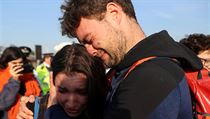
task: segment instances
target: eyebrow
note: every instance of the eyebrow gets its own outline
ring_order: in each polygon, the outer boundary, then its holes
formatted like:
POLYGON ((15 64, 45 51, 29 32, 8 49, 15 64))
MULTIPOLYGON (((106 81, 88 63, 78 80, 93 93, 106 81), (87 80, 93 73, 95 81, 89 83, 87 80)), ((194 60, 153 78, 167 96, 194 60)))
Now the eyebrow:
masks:
MULTIPOLYGON (((87 88, 87 86, 82 86, 84 87, 81 86, 75 89, 76 90, 86 90, 87 88)), ((56 87, 60 88, 58 89, 62 89, 69 90, 67 88, 60 85, 56 87)))
POLYGON ((87 91, 87 87, 83 87, 85 88, 76 88, 75 91, 85 91, 83 90, 87 91))

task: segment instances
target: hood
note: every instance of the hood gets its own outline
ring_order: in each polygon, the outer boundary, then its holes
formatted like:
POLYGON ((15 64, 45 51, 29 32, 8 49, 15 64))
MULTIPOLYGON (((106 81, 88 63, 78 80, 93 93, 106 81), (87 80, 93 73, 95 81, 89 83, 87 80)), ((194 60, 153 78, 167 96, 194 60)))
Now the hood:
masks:
POLYGON ((128 67, 140 59, 141 59, 152 56, 163 57, 168 57, 177 59, 180 63, 182 68, 183 66, 184 70, 186 70, 193 71, 202 69, 202 64, 200 60, 193 51, 192 51, 183 45, 173 40, 169 35, 167 31, 163 30, 163 31, 154 34, 144 39, 138 43, 126 54, 124 58, 121 62, 116 68, 117 70, 119 69, 128 67))

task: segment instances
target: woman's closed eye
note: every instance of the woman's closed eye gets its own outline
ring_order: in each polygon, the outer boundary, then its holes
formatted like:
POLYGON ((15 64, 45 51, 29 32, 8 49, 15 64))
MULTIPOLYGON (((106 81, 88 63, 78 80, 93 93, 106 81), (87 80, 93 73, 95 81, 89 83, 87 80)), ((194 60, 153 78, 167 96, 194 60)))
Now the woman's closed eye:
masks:
POLYGON ((77 93, 81 95, 87 95, 87 90, 85 89, 81 89, 83 90, 77 90, 77 93))
POLYGON ((69 91, 67 89, 62 87, 58 87, 58 92, 63 93, 65 93, 69 91))

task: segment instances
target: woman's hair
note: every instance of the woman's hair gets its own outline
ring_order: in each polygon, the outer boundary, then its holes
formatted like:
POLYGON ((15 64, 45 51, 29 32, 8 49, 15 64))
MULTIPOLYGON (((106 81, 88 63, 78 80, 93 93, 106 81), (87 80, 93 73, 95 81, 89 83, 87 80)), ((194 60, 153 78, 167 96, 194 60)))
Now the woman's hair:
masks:
POLYGON ((63 35, 67 35, 69 37, 76 37, 75 29, 79 26, 81 18, 94 18, 98 20, 102 20, 104 18, 104 14, 106 11, 106 7, 108 3, 113 2, 121 6, 124 13, 131 18, 134 18, 136 21, 136 17, 133 5, 131 1, 132 0, 66 0, 65 4, 61 6, 61 11, 62 9, 63 15, 61 19, 60 17, 62 32, 63 35))
POLYGON ((8 66, 8 62, 9 62, 13 60, 15 60, 19 58, 23 58, 24 60, 25 56, 24 55, 18 47, 12 46, 7 48, 3 51, 3 52, 0 58, 0 69, 4 69, 8 66))
POLYGON ((86 75, 88 81, 87 85, 88 89, 88 104, 87 110, 88 114, 91 118, 92 119, 97 119, 102 118, 103 111, 104 107, 103 108, 104 104, 107 90, 107 81, 105 75, 105 69, 103 64, 101 60, 90 55, 88 53, 85 47, 79 44, 71 44, 73 45, 68 45, 64 47, 59 51, 56 54, 53 59, 51 64, 53 72, 53 82, 55 82, 55 78, 57 74, 61 72, 67 75, 68 76, 74 75, 76 71, 76 73, 82 73, 86 75))
POLYGON ((199 54, 200 50, 201 51, 209 50, 210 48, 210 35, 198 34, 192 34, 187 37, 180 40, 180 43, 184 44, 186 46, 196 53, 197 54, 199 54))

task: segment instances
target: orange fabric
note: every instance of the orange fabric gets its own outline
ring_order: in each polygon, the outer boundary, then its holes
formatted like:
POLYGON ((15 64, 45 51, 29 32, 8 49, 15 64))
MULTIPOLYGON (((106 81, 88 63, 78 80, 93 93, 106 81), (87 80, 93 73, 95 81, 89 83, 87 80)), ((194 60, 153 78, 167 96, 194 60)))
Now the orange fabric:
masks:
MULTIPOLYGON (((32 73, 27 73, 20 77, 20 82, 21 80, 24 84, 26 91, 24 94, 24 96, 34 95, 36 96, 40 96, 41 92, 41 90, 37 81, 33 75, 32 73)), ((22 97, 18 94, 16 97, 16 100, 13 105, 8 111, 8 119, 15 119, 18 112, 19 112, 20 102, 20 97, 22 97)), ((0 87, 1 92, 4 86, 8 81, 11 76, 9 73, 8 67, 6 70, 4 70, 0 71, 0 81, 1 79, 0 87)))
POLYGON ((14 103, 8 111, 8 119, 16 119, 16 117, 19 111, 20 103, 20 95, 17 95, 16 97, 16 101, 14 103))
POLYGON ((38 96, 40 96, 41 92, 41 90, 38 83, 36 79, 32 73, 28 73, 26 75, 25 73, 22 77, 21 75, 20 79, 23 83, 24 81, 24 86, 26 87, 26 91, 24 95, 27 96, 33 95, 38 96))
POLYGON ((8 81, 11 76, 11 74, 9 72, 9 68, 7 68, 3 70, 0 70, 0 92, 1 92, 4 86, 8 81))

